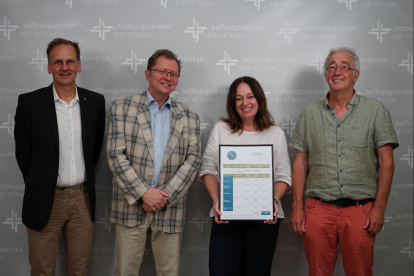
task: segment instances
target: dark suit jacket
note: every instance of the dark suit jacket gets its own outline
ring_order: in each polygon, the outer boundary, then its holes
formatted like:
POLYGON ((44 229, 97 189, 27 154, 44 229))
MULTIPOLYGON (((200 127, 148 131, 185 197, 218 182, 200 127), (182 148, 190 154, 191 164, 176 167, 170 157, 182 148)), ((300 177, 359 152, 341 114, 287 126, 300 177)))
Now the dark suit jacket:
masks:
MULTIPOLYGON (((25 192, 23 201, 22 222, 28 227, 37 231, 41 230, 47 225, 52 209, 58 176, 59 158, 59 141, 57 119, 53 94, 53 85, 28 93, 19 95, 15 119, 14 137, 16 144, 16 158, 25 182, 25 192)), ((92 221, 95 221, 95 178, 94 169, 99 157, 104 135, 105 123, 105 101, 103 95, 77 87, 81 114, 81 123, 83 152, 86 172, 92 221)))

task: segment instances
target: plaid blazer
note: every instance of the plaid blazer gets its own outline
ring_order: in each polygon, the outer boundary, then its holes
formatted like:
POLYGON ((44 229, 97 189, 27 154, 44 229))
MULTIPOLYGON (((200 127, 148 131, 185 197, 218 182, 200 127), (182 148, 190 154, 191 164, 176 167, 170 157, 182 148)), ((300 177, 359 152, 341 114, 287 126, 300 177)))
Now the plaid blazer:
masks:
MULTIPOLYGON (((107 142, 107 153, 109 166, 113 176, 112 200, 110 216, 111 222, 130 227, 142 224, 147 213, 142 208, 142 196, 150 187, 154 168, 153 145, 150 116, 146 92, 141 94, 124 97, 114 101, 110 109, 107 142)), ((155 218, 158 229, 168 233, 177 233, 183 231, 185 220, 185 211, 187 192, 195 177, 200 163, 201 156, 200 121, 197 114, 185 105, 171 99, 170 117, 171 123, 170 135, 159 178, 158 189, 165 191, 171 196, 167 198, 168 203, 165 208, 155 212, 155 218)))

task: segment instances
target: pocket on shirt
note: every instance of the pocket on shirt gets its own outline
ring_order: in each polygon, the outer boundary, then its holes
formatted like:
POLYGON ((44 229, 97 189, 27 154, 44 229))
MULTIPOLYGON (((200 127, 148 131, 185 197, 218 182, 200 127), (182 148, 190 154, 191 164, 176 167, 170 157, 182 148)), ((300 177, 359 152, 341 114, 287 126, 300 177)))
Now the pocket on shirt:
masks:
POLYGON ((369 130, 365 128, 362 128, 356 127, 352 129, 351 134, 352 135, 350 140, 351 142, 351 146, 358 147, 367 147, 368 145, 368 140, 369 130))

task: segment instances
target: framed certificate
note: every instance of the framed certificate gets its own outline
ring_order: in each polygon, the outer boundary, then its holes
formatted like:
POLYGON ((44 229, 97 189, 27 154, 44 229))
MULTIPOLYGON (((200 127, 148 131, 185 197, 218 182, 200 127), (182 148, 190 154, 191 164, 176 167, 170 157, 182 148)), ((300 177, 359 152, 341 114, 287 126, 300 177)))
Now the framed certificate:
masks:
POLYGON ((273 198, 274 179, 273 174, 273 145, 219 145, 220 177, 220 200, 221 220, 273 220, 274 207, 273 198))

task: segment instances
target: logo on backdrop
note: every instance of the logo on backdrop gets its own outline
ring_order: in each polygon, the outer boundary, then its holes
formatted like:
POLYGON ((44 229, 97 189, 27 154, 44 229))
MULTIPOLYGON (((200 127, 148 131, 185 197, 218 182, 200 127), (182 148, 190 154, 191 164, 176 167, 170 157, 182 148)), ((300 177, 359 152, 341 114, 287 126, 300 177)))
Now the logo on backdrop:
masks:
POLYGON ((105 209, 105 215, 104 217, 99 219, 100 220, 95 222, 98 224, 103 224, 105 228, 106 230, 107 228, 108 232, 111 232, 111 223, 109 219, 109 213, 108 209, 105 209))
POLYGON ((5 123, 4 121, 0 127, 0 129, 7 129, 8 134, 10 134, 13 138, 14 136, 14 128, 15 122, 13 117, 8 114, 8 119, 5 123))
POLYGON ((229 151, 227 154, 227 158, 230 160, 235 160, 237 156, 236 152, 232 151, 229 151))
POLYGON ((239 60, 233 59, 231 59, 229 53, 228 55, 226 50, 224 53, 224 59, 220 59, 218 63, 215 64, 218 65, 222 65, 224 66, 224 70, 229 74, 230 74, 230 66, 233 66, 237 63, 235 62, 239 62, 239 60))
POLYGON ((407 67, 407 71, 410 72, 411 75, 413 75, 413 70, 414 72, 413 67, 414 63, 413 59, 413 55, 412 54, 411 56, 409 51, 407 54, 407 59, 402 61, 402 63, 398 65, 400 66, 404 66, 407 67))
POLYGON ((245 0, 248 2, 254 2, 254 6, 257 7, 258 10, 260 10, 260 3, 266 1, 264 0, 245 0))
POLYGON ((99 37, 101 37, 103 42, 105 39, 105 33, 110 32, 111 29, 115 27, 111 26, 106 26, 104 21, 99 16, 99 25, 92 27, 94 28, 89 31, 93 32, 97 32, 99 33, 99 37))
POLYGON ((10 36, 11 32, 16 31, 17 27, 18 28, 20 27, 17 25, 11 25, 9 19, 8 21, 6 15, 4 18, 4 25, 0 25, 0 31, 2 31, 4 32, 4 36, 8 38, 8 40, 10 40, 10 36))
POLYGON ((345 3, 346 6, 349 10, 350 12, 352 9, 352 3, 356 3, 358 1, 356 0, 337 0, 338 3, 345 3))
POLYGON ((203 230, 204 224, 208 224, 209 220, 209 218, 208 217, 204 217, 202 211, 201 213, 199 208, 197 211, 197 216, 192 218, 192 220, 188 222, 190 223, 197 224, 197 228, 202 230, 200 231, 203 232, 203 230))
POLYGON ((289 23, 287 19, 285 22, 285 27, 280 29, 280 31, 276 33, 280 34, 284 34, 285 35, 285 39, 287 39, 290 44, 291 40, 291 35, 296 34, 297 30, 298 31, 300 30, 297 28, 292 28, 290 23, 289 23))
POLYGON ((282 123, 281 129, 286 130, 286 133, 292 138, 295 128, 296 123, 293 120, 288 113, 287 117, 287 121, 286 123, 282 123))
POLYGON ((48 63, 48 59, 45 57, 43 57, 43 52, 42 54, 38 48, 37 50, 37 56, 36 58, 32 58, 32 60, 27 63, 31 64, 35 64, 39 70, 43 73, 43 65, 46 65, 46 67, 48 63))
POLYGON ((372 29, 372 31, 367 33, 372 34, 373 34, 377 35, 377 39, 381 41, 380 42, 381 44, 383 41, 383 35, 389 34, 387 33, 392 30, 388 28, 383 28, 383 24, 378 20, 377 23, 377 27, 372 29))
POLYGON ((317 51, 317 58, 315 60, 311 60, 311 63, 308 63, 308 65, 313 66, 315 67, 317 71, 319 71, 320 74, 323 74, 324 70, 324 60, 322 56, 317 51))
POLYGON ((11 217, 6 219, 6 221, 2 223, 11 225, 11 228, 16 231, 14 232, 17 233, 18 231, 18 225, 22 224, 21 218, 18 217, 17 213, 14 212, 14 208, 12 211, 11 209, 11 217))
POLYGON ((70 8, 72 8, 72 0, 66 0, 66 4, 69 5, 70 8))
POLYGON ((400 160, 407 161, 409 166, 411 166, 411 169, 413 169, 414 161, 414 155, 413 150, 410 145, 408 148, 408 153, 403 155, 403 158, 400 158, 400 160))
POLYGON ((408 256, 413 262, 414 260, 414 244, 410 238, 409 240, 409 246, 407 247, 403 247, 405 248, 401 251, 399 252, 406 254, 408 254, 408 256))
POLYGON ((144 59, 140 59, 138 58, 136 52, 135 54, 133 50, 131 50, 131 58, 127 58, 125 62, 122 62, 122 64, 126 65, 130 65, 132 70, 137 74, 138 65, 142 65, 146 60, 144 59))
POLYGON ((167 2, 172 0, 160 0, 161 4, 162 7, 163 5, 164 9, 167 9, 167 2))
POLYGON ((200 130, 203 129, 207 129, 205 128, 211 124, 208 123, 201 123, 200 126, 200 130))
POLYGON ((174 91, 169 94, 171 96, 169 97, 174 97, 176 93, 177 94, 179 93, 176 91, 174 91))
POLYGON ((200 27, 198 22, 193 17, 193 25, 192 27, 188 27, 187 30, 184 30, 185 33, 192 33, 194 39, 195 37, 196 41, 197 43, 199 39, 199 34, 204 33, 204 29, 205 30, 208 28, 206 27, 200 27))

